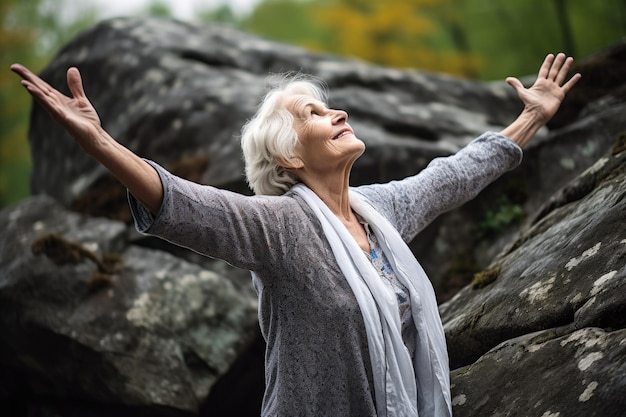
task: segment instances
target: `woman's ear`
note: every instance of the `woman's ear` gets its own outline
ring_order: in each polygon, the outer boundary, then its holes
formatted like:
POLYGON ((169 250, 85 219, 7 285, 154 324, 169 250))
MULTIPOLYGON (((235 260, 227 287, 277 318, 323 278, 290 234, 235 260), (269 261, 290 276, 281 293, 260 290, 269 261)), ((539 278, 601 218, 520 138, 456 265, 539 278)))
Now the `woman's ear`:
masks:
POLYGON ((276 163, 280 166, 288 170, 293 169, 298 169, 304 167, 304 162, 298 157, 287 159, 280 157, 275 157, 276 163))

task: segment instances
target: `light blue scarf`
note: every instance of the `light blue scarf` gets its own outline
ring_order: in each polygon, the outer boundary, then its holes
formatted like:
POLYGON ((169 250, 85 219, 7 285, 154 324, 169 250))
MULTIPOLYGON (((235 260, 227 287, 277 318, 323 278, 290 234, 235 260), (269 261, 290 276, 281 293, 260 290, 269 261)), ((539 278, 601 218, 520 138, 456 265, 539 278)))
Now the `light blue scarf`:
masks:
POLYGON ((401 336, 401 326, 396 296, 384 283, 370 261, 344 225, 312 190, 302 184, 298 184, 291 189, 303 198, 319 219, 336 259, 358 302, 365 324, 372 368, 377 412, 378 417, 432 416, 439 417, 448 417, 452 415, 450 395, 448 358, 444 333, 432 284, 406 244, 393 226, 355 191, 350 190, 351 207, 371 226, 399 281, 408 289, 413 319, 417 330, 415 357, 412 362, 401 336))

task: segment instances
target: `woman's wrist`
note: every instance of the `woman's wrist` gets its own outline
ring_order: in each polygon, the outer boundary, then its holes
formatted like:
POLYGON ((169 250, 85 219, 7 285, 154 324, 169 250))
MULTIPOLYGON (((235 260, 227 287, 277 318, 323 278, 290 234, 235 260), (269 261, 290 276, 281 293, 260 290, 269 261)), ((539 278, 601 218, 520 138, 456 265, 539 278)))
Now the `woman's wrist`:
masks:
POLYGON ((96 128, 84 137, 80 139, 76 139, 76 141, 87 154, 100 162, 104 162, 103 159, 107 159, 111 157, 111 153, 117 152, 118 142, 105 131, 101 126, 97 126, 96 128))
POLYGON ((525 109, 518 117, 516 120, 499 133, 509 138, 519 146, 523 148, 532 138, 545 123, 545 121, 535 112, 525 109))

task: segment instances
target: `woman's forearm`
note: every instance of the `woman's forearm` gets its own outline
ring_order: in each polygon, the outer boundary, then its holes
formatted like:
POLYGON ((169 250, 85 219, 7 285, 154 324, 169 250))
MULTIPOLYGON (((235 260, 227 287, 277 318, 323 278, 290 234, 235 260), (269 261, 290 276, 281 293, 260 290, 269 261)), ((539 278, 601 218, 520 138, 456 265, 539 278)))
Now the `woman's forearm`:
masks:
POLYGON ((163 198, 163 188, 159 175, 151 165, 112 138, 107 132, 100 128, 95 139, 90 142, 90 146, 84 147, 85 151, 101 163, 143 204, 149 209, 152 214, 157 214, 161 206, 163 198))

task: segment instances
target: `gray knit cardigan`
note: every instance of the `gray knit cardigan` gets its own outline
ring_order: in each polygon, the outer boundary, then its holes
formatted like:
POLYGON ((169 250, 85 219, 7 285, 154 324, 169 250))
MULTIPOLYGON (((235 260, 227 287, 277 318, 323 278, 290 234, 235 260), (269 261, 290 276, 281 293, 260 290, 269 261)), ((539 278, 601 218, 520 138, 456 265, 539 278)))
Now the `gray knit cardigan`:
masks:
MULTIPOLYGON (((288 192, 281 196, 248 196, 193 183, 174 176, 155 163, 151 162, 160 175, 164 191, 164 200, 156 217, 130 195, 129 199, 136 226, 140 232, 157 236, 210 257, 221 259, 237 267, 250 270, 259 301, 259 324, 266 343, 266 386, 261 415, 266 416, 322 416, 363 417, 376 415, 370 361, 364 324, 357 302, 341 272, 319 222, 307 205, 294 193, 288 192)), ((473 198, 490 182, 521 163, 522 150, 506 137, 488 131, 454 155, 435 159, 418 174, 399 181, 356 187, 358 191, 395 226, 407 243, 437 216, 473 198)))

